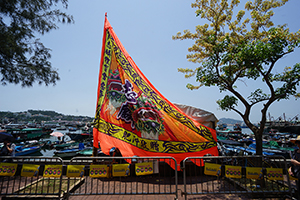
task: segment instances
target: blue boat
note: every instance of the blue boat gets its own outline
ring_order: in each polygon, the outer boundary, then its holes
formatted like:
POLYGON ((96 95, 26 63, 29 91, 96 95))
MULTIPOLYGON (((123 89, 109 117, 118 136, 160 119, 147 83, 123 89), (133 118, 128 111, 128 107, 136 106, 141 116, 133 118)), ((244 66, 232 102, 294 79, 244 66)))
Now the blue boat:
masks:
POLYGON ((68 130, 71 131, 77 131, 77 128, 73 127, 68 127, 68 130))
MULTIPOLYGON (((252 148, 248 147, 244 147, 240 145, 243 144, 235 141, 225 140, 220 140, 219 143, 218 147, 220 152, 221 152, 221 155, 228 156, 234 156, 241 155, 239 156, 246 155, 254 155, 256 154, 256 150, 252 148)), ((263 155, 279 155, 274 153, 276 152, 265 151, 263 149, 263 155)))
POLYGON ((41 150, 42 146, 38 146, 26 147, 25 148, 22 146, 16 146, 15 149, 15 156, 24 156, 32 154, 37 152, 41 150))
POLYGON ((73 157, 77 155, 77 151, 78 152, 82 150, 86 148, 85 147, 83 143, 79 143, 79 147, 77 148, 73 148, 65 149, 57 151, 54 152, 55 155, 62 158, 65 157, 73 157))
MULTIPOLYGON (((239 147, 235 147, 241 151, 247 152, 249 156, 250 155, 256 155, 256 150, 251 148, 239 147)), ((262 151, 263 155, 268 155, 271 156, 276 154, 273 152, 269 152, 263 151, 263 153, 262 151)))
MULTIPOLYGON (((269 153, 273 153, 275 155, 282 156, 289 159, 290 157, 291 152, 288 150, 273 149, 267 148, 262 148, 263 152, 269 153)), ((249 148, 255 150, 256 148, 256 143, 253 143, 249 145, 249 148)))

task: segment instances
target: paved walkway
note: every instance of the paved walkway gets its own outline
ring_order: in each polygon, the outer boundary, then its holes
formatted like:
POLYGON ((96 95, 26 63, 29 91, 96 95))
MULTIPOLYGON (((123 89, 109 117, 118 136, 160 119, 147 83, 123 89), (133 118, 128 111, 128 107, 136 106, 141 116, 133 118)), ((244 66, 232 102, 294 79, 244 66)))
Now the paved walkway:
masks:
MULTIPOLYGON (((142 176, 128 177, 125 179, 118 177, 93 179, 87 176, 84 178, 76 179, 76 183, 78 180, 78 186, 73 189, 70 188, 70 192, 75 194, 68 199, 75 200, 92 200, 96 199, 111 200, 127 200, 131 199, 142 200, 171 200, 175 199, 176 188, 174 182, 175 178, 173 177, 142 176), (146 193, 142 195, 130 195, 130 193, 138 193, 136 194, 146 193), (159 192, 167 194, 161 194, 153 195, 153 193, 159 193, 159 192), (115 194, 117 195, 98 195, 101 194, 115 194), (94 193, 94 195, 90 195, 88 194, 94 193), (119 195, 125 193, 127 195, 119 195)), ((189 193, 208 192, 215 193, 218 191, 231 191, 233 192, 237 189, 227 181, 222 181, 223 179, 218 180, 211 176, 205 176, 201 177, 193 176, 187 179, 187 190, 189 193)), ((38 180, 38 178, 26 177, 0 177, 0 197, 4 194, 11 194, 15 191, 25 186, 38 180)), ((227 200, 231 199, 244 200, 254 199, 244 194, 200 194, 198 195, 188 195, 187 200, 195 200, 199 199, 206 200, 214 199, 219 200, 227 200)), ((178 200, 185 200, 185 196, 181 196, 181 192, 184 191, 184 186, 182 181, 182 177, 180 177, 177 190, 178 200)), ((291 181, 291 186, 295 188, 295 181, 291 181)), ((43 181, 44 185, 46 186, 48 182, 43 181)), ((10 199, 14 199, 13 194, 10 199)), ((57 188, 60 184, 56 184, 57 188)), ((278 200, 285 198, 277 198, 278 200)), ((50 189, 55 188, 51 186, 50 189)), ((34 192, 36 187, 34 187, 34 192)), ((288 198, 284 199, 288 200, 288 198)))
MULTIPOLYGON (((111 200, 128 200, 132 199, 139 200, 170 200, 175 199, 176 195, 172 194, 168 195, 169 194, 154 195, 150 194, 138 195, 131 195, 125 194, 127 195, 78 195, 72 196, 68 199, 75 200, 92 200, 96 199, 111 200)), ((249 200, 254 199, 250 195, 248 196, 245 194, 200 194, 198 195, 188 195, 187 198, 189 200, 195 200, 199 199, 204 200, 208 200, 212 199, 217 200, 249 200)), ((87 194, 91 193, 91 190, 96 193, 96 188, 98 188, 100 193, 102 187, 102 193, 104 193, 112 190, 108 185, 101 185, 96 182, 89 182, 92 180, 88 178, 86 182, 88 190, 85 190, 84 187, 77 189, 77 191, 79 190, 81 194, 86 192, 87 194)), ((209 181, 207 180, 202 183, 200 187, 204 190, 208 188, 207 192, 220 191, 220 185, 215 181, 211 180, 209 181)), ((136 184, 130 184, 126 186, 124 185, 120 186, 118 182, 114 182, 115 185, 116 193, 122 191, 127 191, 123 188, 130 188, 134 191, 137 192, 136 188, 136 184), (121 190, 116 189, 116 188, 120 188, 121 190)), ((178 200, 185 200, 185 196, 181 196, 181 191, 184 191, 183 184, 178 184, 178 200)), ((144 188, 143 192, 157 192, 157 190, 148 190, 153 186, 147 187, 147 185, 143 187, 139 185, 139 189, 144 188)), ((225 191, 235 191, 228 183, 223 186, 225 191)), ((288 200, 292 198, 267 198, 270 200, 288 200)), ((196 188, 188 186, 189 192, 193 192, 196 193, 196 188)), ((170 188, 168 187, 173 194, 175 190, 173 184, 170 188)), ((147 181, 151 182, 150 178, 148 177, 147 181)), ((296 187, 293 183, 291 187, 296 187)), ((167 187, 163 187, 161 189, 163 190, 167 187)), ((265 197, 260 199, 266 199, 265 197)))
MULTIPOLYGON (((129 195, 89 195, 85 196, 73 196, 68 199, 73 200, 100 200, 98 199, 105 200, 132 200, 130 199, 139 200, 173 200, 175 199, 175 195, 137 195, 133 196, 129 195)), ((187 197, 188 200, 217 200, 249 200, 254 199, 241 195, 228 194, 224 195, 192 195, 187 197)), ((265 197, 265 200, 283 200, 282 198, 270 198, 266 199, 265 197)), ((179 195, 178 200, 183 200, 186 198, 180 196, 179 195)), ((290 200, 290 198, 285 198, 284 200, 290 200)))

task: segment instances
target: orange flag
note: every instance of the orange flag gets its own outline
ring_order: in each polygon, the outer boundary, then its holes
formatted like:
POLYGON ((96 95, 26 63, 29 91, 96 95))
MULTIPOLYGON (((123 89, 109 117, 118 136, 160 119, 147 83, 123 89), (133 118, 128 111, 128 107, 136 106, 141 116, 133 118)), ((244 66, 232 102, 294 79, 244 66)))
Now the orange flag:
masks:
POLYGON ((149 81, 139 69, 129 55, 119 40, 106 17, 105 18, 104 31, 101 56, 97 100, 94 129, 93 128, 94 146, 98 148, 100 142, 101 149, 105 154, 109 155, 109 150, 113 147, 118 148, 124 157, 139 156, 170 156, 175 158, 179 168, 179 163, 187 157, 196 156, 202 156, 207 154, 214 155, 218 155, 216 134, 215 130, 200 124, 186 115, 164 97, 149 81))

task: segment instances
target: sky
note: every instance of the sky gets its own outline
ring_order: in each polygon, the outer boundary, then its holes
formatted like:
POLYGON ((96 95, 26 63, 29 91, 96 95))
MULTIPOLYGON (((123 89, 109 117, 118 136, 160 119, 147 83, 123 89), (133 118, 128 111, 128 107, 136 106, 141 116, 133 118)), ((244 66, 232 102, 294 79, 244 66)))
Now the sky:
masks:
MULTIPOLYGON (((214 113, 217 118, 231 118, 241 120, 240 116, 233 111, 223 111, 219 109, 216 101, 223 98, 228 93, 222 92, 216 87, 204 87, 192 91, 186 88, 187 83, 195 84, 195 78, 186 79, 183 74, 178 72, 177 68, 195 68, 199 65, 187 61, 188 48, 195 42, 191 40, 172 40, 172 36, 187 29, 195 33, 195 26, 208 23, 195 15, 195 9, 191 7, 192 0, 154 0, 150 1, 130 0, 126 1, 122 0, 107 1, 91 0, 87 1, 77 0, 70 0, 68 9, 61 10, 74 16, 75 24, 58 24, 59 28, 39 37, 46 47, 52 49, 50 61, 53 67, 57 69, 61 79, 55 86, 51 85, 47 86, 35 84, 31 87, 23 88, 19 85, 10 84, 5 86, 0 85, 0 111, 6 111, 17 112, 31 110, 51 110, 68 115, 79 115, 92 117, 95 115, 99 69, 105 14, 107 12, 108 19, 120 41, 141 71, 161 94, 167 98, 170 102, 183 104, 195 107, 214 113)), ((287 24, 292 32, 300 30, 299 15, 300 0, 291 0, 284 6, 274 10, 275 14, 273 20, 275 24, 287 24)), ((268 113, 275 119, 284 115, 288 121, 300 113, 300 101, 292 97, 290 99, 274 103, 269 109, 268 113)), ((291 66, 299 62, 300 50, 296 51, 283 58, 276 66, 275 70, 279 72, 284 66, 291 66)), ((258 88, 265 88, 261 82, 240 81, 239 88, 246 97, 254 90, 258 88)), ((257 105, 252 111, 250 118, 253 123, 259 122, 261 115, 261 105, 257 105)), ((246 0, 241 0, 241 4, 245 4, 246 0)), ((240 110, 244 108, 239 106, 240 110)))

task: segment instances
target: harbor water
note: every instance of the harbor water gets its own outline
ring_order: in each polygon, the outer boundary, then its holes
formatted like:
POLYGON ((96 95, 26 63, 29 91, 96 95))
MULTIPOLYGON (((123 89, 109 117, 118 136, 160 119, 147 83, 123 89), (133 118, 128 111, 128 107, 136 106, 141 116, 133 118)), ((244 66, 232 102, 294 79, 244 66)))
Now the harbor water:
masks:
MULTIPOLYGON (((55 153, 56 149, 52 149, 42 148, 40 151, 32 154, 29 156, 33 156, 50 157, 55 157, 54 151, 55 153)), ((56 142, 57 142, 58 144, 59 140, 57 137, 48 135, 50 136, 48 136, 45 137, 40 139, 39 141, 51 141, 51 143, 56 142)), ((67 142, 71 140, 71 139, 67 134, 66 135, 67 131, 60 131, 62 130, 58 131, 62 133, 66 136, 64 136, 64 141, 67 142)), ((83 132, 80 130, 76 130, 78 131, 73 132, 73 134, 80 134, 83 132)), ((55 129, 53 132, 56 131, 55 129)))
MULTIPOLYGON (((38 156, 47 157, 51 157, 55 156, 54 152, 57 150, 53 149, 42 149, 41 151, 31 155, 34 156, 38 156)), ((46 138, 40 139, 45 141, 49 140, 53 142, 55 141, 59 141, 57 137, 51 136, 46 138)), ((252 134, 252 131, 248 128, 242 128, 242 133, 247 134, 252 134)), ((65 141, 67 141, 72 140, 66 136, 65 141)), ((229 126, 228 128, 232 130, 234 128, 229 126)))

